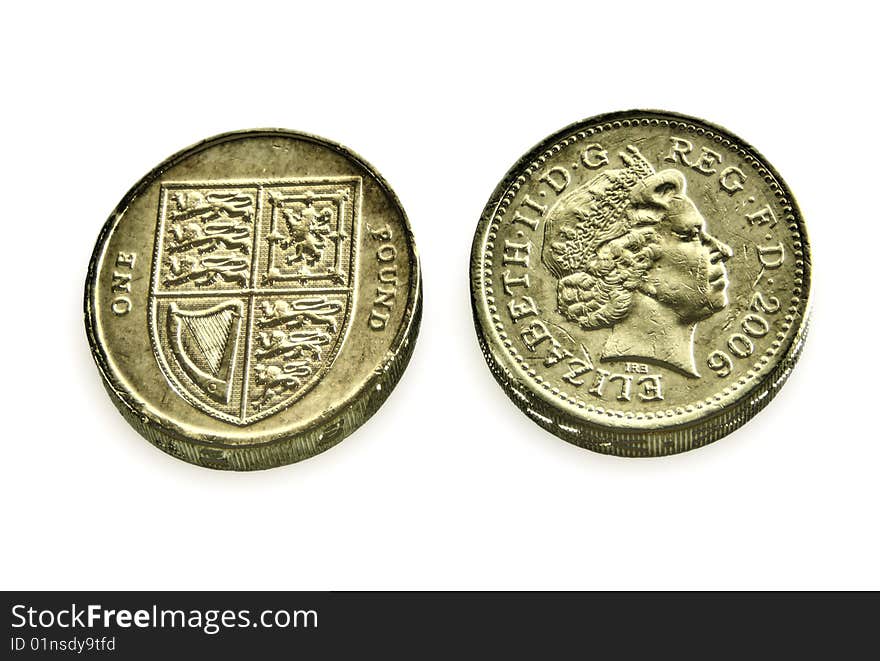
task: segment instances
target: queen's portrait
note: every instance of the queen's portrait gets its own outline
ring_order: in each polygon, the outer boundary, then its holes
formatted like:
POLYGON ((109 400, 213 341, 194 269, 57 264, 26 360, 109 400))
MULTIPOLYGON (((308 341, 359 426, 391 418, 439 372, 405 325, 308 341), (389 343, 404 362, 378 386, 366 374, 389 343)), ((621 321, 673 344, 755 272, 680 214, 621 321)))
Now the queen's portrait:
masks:
POLYGON ((710 234, 704 218, 686 192, 686 179, 677 169, 656 171, 634 146, 620 153, 624 167, 608 170, 564 194, 547 213, 541 260, 557 280, 557 307, 563 317, 585 331, 611 328, 601 354, 602 361, 632 360, 668 367, 690 377, 699 377, 694 358, 694 336, 696 325, 728 306, 726 261, 733 255, 732 249, 710 234))

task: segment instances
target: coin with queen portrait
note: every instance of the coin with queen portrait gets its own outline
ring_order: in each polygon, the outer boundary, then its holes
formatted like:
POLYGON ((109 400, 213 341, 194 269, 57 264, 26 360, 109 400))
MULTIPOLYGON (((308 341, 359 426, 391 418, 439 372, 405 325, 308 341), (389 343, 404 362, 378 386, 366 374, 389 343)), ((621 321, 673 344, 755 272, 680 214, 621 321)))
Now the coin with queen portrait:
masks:
POLYGON ((532 149, 508 172, 486 206, 474 239, 471 266, 472 303, 479 341, 492 372, 516 404, 534 420, 563 439, 600 452, 628 456, 654 456, 679 452, 711 442, 742 425, 769 402, 788 377, 803 345, 809 316, 810 260, 804 221, 785 182, 759 152, 723 128, 686 116, 656 111, 627 111, 585 120, 557 132, 532 149))

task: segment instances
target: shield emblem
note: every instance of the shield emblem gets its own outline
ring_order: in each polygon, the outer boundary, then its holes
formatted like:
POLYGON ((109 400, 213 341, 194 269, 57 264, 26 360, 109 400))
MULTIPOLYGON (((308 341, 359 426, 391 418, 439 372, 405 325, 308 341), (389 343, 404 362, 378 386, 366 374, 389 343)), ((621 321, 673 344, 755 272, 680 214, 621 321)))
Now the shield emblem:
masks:
POLYGON ((247 425, 271 415, 291 405, 317 383, 335 359, 350 316, 353 281, 353 251, 359 230, 361 183, 360 177, 251 181, 165 182, 161 187, 149 303, 150 336, 156 359, 174 392, 209 415, 234 424, 247 425))

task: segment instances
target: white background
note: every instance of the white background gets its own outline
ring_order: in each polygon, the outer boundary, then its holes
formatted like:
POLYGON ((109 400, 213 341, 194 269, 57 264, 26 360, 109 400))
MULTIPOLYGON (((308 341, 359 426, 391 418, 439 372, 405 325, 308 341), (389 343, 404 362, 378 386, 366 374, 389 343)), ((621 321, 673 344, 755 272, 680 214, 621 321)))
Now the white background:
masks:
POLYGON ((876 10, 868 3, 794 3, 789 10, 768 2, 442 3, 227 3, 15 3, 5 8, 2 26, 2 246, 3 326, 0 588, 880 588, 877 512, 880 447, 876 339, 878 114, 876 10), (809 224, 814 254, 813 326, 802 360, 774 403, 743 428, 707 448, 664 459, 630 460, 601 456, 559 441, 524 417, 495 384, 477 348, 468 295, 468 255, 478 216, 495 185, 518 157, 549 133, 586 116, 635 107, 671 109, 720 123, 759 148, 787 179, 809 224), (249 474, 222 473, 187 465, 156 450, 129 428, 106 397, 90 356, 81 318, 82 289, 91 248, 106 217, 129 187, 164 157, 198 140, 228 129, 283 126, 326 136, 363 154, 392 184, 409 215, 422 257, 425 305, 420 337, 411 365, 381 411, 354 435, 324 454, 293 466, 249 474))

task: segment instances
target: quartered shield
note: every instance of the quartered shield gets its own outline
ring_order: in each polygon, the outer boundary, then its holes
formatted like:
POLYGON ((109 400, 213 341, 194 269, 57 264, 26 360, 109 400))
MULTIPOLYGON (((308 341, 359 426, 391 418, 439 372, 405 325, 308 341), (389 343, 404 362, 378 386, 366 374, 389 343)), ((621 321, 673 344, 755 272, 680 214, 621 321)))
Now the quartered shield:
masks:
POLYGON ((247 425, 290 406, 316 384, 335 359, 350 315, 353 289, 353 248, 356 244, 360 211, 361 179, 355 177, 292 180, 162 183, 150 295, 150 335, 156 359, 175 392, 210 416, 239 425, 247 425))

